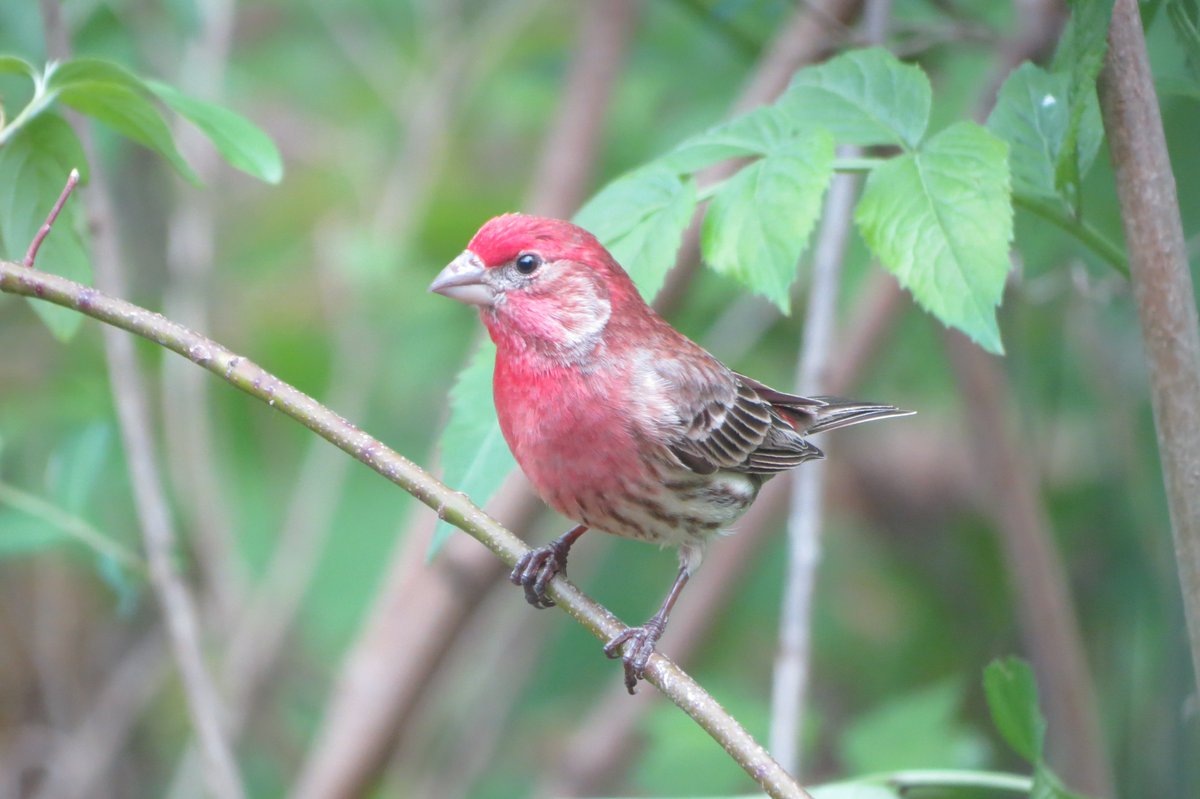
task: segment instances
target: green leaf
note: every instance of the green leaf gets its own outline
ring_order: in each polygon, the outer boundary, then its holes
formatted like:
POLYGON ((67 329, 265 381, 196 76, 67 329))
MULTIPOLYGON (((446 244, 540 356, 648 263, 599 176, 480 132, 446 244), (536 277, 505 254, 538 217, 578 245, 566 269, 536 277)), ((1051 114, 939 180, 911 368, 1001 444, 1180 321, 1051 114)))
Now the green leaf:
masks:
POLYGON ((986 757, 984 742, 978 734, 957 720, 964 687, 959 679, 950 679, 897 697, 857 719, 846 728, 840 739, 841 760, 850 772, 859 774, 917 769, 975 768, 982 765, 986 757))
POLYGON ((997 729, 1008 744, 1022 757, 1031 763, 1037 763, 1041 760, 1046 728, 1046 723, 1039 709, 1036 682, 1030 665, 1019 658, 1010 657, 989 663, 984 673, 984 690, 990 712, 997 729))
POLYGON ((769 154, 795 138, 797 129, 787 114, 773 105, 756 109, 687 139, 656 162, 679 173, 690 173, 715 163, 733 158, 769 154))
MULTIPOLYGON (((495 346, 486 340, 460 374, 450 394, 450 418, 441 438, 442 481, 452 488, 465 494, 481 507, 495 494, 508 474, 516 465, 501 432, 492 396, 492 379, 495 357, 495 346)), ((426 556, 432 560, 455 528, 444 521, 439 521, 426 556)))
POLYGON ((672 170, 656 163, 619 177, 599 192, 576 215, 573 221, 597 237, 629 274, 647 301, 652 300, 662 286, 666 274, 674 264, 684 231, 690 222, 697 202, 695 183, 689 179, 682 179, 672 170))
MULTIPOLYGON (((65 120, 54 114, 44 114, 30 121, 0 151, 0 237, 7 258, 19 262, 59 196, 71 168, 84 162, 66 154, 75 151, 82 160, 82 150, 65 120)), ((39 251, 35 267, 84 283, 90 283, 92 276, 89 258, 79 233, 77 200, 68 202, 39 251)), ((75 311, 37 300, 30 300, 34 310, 58 339, 67 341, 78 328, 83 317, 75 311)))
POLYGON ((215 104, 190 97, 171 86, 157 81, 147 81, 149 88, 172 109, 189 120, 205 134, 228 163, 241 171, 271 184, 277 184, 283 177, 283 163, 279 152, 271 138, 262 130, 240 114, 215 104))
MULTIPOLYGON (((1011 73, 999 92, 996 104, 987 121, 987 128, 1008 143, 1014 191, 1052 197, 1060 196, 1055 176, 1061 158, 1071 120, 1069 97, 1069 76, 1062 73, 1049 73, 1027 61, 1011 73)), ((1095 115, 1095 120, 1087 120, 1080 132, 1086 134, 1079 141, 1078 162, 1083 175, 1093 161, 1101 141, 1093 132, 1101 130, 1095 95, 1092 91, 1085 115, 1095 115)))
POLYGON ((881 261, 913 295, 919 304, 947 325, 960 329, 990 352, 1003 352, 994 308, 1000 303, 1009 267, 1009 244, 1012 238, 1012 208, 1006 144, 975 123, 959 122, 931 138, 918 152, 902 155, 876 168, 868 178, 855 218, 863 237, 881 261))
POLYGON ((186 179, 195 185, 202 185, 199 179, 178 152, 169 128, 154 103, 130 86, 112 82, 73 82, 60 91, 59 98, 62 102, 104 123, 123 135, 159 153, 186 179))
POLYGON ((1097 79, 1107 51, 1107 34, 1112 8, 1112 0, 1073 0, 1071 16, 1061 37, 1050 71, 1069 75, 1068 92, 1069 118, 1055 170, 1055 185, 1073 209, 1078 209, 1080 183, 1091 161, 1083 156, 1091 149, 1093 157, 1104 135, 1095 93, 1097 79))
POLYGON ((65 512, 77 515, 82 511, 92 493, 98 478, 108 463, 112 442, 112 431, 108 425, 98 423, 89 426, 66 439, 51 456, 47 472, 47 490, 65 512))
POLYGON ((832 176, 834 151, 832 138, 826 131, 814 131, 777 148, 769 155, 745 167, 724 183, 712 201, 703 224, 701 243, 705 260, 717 271, 732 276, 752 290, 768 298, 786 313, 790 310, 790 288, 796 277, 798 262, 821 210, 821 199, 832 176))
POLYGON ((82 57, 66 61, 48 70, 47 91, 54 93, 58 93, 66 89, 99 82, 121 86, 148 98, 150 94, 148 87, 137 75, 114 62, 99 58, 82 57))
POLYGON ((42 520, 20 512, 4 509, 0 511, 0 559, 26 555, 42 551, 58 545, 67 539, 66 534, 58 528, 42 520))
POLYGON ((910 149, 916 147, 924 135, 932 103, 932 91, 928 78, 919 67, 904 64, 883 48, 852 50, 820 65, 799 70, 777 104, 800 125, 824 127, 830 129, 838 143, 865 145, 896 145, 910 149))
POLYGON ((0 55, 0 74, 11 74, 13 73, 24 74, 32 79, 36 80, 38 73, 35 67, 30 63, 18 57, 9 55, 0 55))

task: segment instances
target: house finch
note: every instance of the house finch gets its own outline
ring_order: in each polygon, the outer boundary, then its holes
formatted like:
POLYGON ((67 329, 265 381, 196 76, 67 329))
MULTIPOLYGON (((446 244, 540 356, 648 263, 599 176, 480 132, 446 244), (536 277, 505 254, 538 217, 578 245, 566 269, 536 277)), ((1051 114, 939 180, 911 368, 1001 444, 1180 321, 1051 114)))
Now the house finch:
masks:
POLYGON ((644 302, 627 273, 590 233, 566 221, 510 213, 485 222, 464 252, 439 273, 429 290, 477 307, 497 350, 494 378, 494 400, 503 436, 540 497, 558 512, 580 524, 558 539, 523 556, 510 576, 536 608, 554 605, 544 591, 555 574, 564 572, 569 548, 588 528, 680 549, 680 570, 659 610, 643 626, 626 629, 603 647, 610 658, 623 651, 626 687, 633 693, 682 588, 701 562, 707 542, 746 511, 767 478, 824 454, 803 436, 869 420, 908 415, 894 406, 782 393, 734 372, 667 323, 644 302))

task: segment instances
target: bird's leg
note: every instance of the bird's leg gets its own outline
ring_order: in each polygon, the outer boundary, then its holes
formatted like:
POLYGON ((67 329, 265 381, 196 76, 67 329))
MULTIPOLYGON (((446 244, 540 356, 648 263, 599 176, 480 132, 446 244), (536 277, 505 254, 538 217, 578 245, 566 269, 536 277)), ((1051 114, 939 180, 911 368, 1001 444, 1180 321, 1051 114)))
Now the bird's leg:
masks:
POLYGON ((538 608, 548 608, 554 606, 554 602, 546 593, 546 588, 550 580, 558 573, 565 573, 568 553, 573 543, 589 528, 584 525, 578 525, 547 545, 529 551, 519 559, 509 577, 511 582, 524 588, 526 601, 538 608))
POLYGON ((683 587, 689 579, 689 571, 686 566, 682 566, 670 591, 658 611, 643 625, 639 627, 628 628, 609 641, 603 649, 608 658, 617 658, 623 645, 628 643, 622 656, 625 675, 625 684, 629 693, 634 694, 638 680, 643 679, 645 669, 659 639, 663 633, 670 613, 683 587))

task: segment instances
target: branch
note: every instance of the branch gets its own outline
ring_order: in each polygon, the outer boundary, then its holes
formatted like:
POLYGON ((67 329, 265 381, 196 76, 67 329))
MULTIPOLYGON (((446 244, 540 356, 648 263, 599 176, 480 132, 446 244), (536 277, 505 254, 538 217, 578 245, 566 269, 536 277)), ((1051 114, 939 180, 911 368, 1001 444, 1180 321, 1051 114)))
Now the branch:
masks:
POLYGON ((1200 403, 1200 334, 1176 191, 1137 4, 1134 0, 1116 0, 1109 32, 1109 47, 1099 85, 1101 105, 1114 168, 1124 230, 1130 256, 1133 287, 1150 372, 1152 404, 1190 642, 1195 677, 1200 688, 1200 403))
MULTIPOLYGON (((226 380, 230 384, 292 418, 391 481, 437 512, 438 516, 479 540, 510 567, 529 549, 517 536, 494 521, 462 494, 445 486, 411 461, 349 423, 302 392, 243 357, 161 315, 58 276, 28 269, 10 261, 0 261, 0 291, 44 300, 66 307, 159 344, 226 380)), ((707 692, 670 660, 656 652, 646 670, 646 678, 709 733, 770 796, 779 799, 812 799, 707 692)), ((617 618, 561 576, 548 590, 558 605, 600 640, 609 640, 626 628, 617 618)))

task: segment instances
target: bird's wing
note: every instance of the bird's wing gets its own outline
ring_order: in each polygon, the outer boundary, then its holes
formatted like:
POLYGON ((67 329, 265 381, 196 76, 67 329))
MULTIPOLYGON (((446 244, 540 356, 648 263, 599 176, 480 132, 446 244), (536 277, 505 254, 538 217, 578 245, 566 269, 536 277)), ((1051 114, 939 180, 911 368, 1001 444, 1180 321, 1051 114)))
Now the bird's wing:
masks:
POLYGON ((661 400, 671 408, 676 421, 667 425, 668 447, 673 455, 692 471, 702 474, 723 470, 769 475, 793 468, 803 461, 824 456, 819 449, 805 440, 750 384, 706 354, 704 358, 685 359, 671 358, 657 361, 652 365, 663 388, 661 400))

